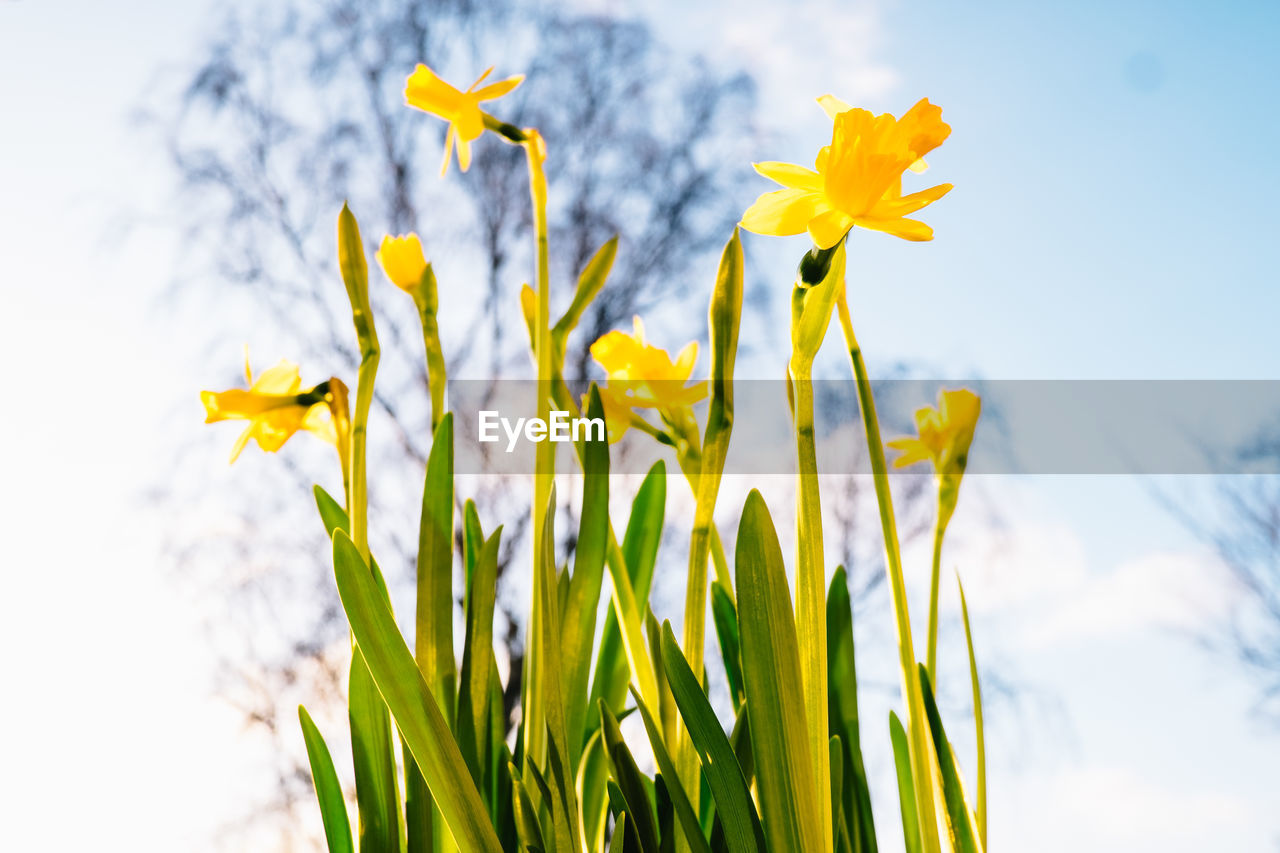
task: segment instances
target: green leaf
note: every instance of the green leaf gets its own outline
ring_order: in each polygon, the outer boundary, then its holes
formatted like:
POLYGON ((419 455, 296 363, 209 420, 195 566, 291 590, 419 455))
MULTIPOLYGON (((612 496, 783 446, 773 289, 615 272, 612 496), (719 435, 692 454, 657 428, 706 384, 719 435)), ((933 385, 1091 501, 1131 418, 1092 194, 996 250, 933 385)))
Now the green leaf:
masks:
POLYGON ((641 847, 633 824, 628 822, 627 813, 623 810, 618 815, 609 847, 609 853, 640 853, 641 847))
POLYGON ((313 780, 321 813, 329 853, 354 853, 353 841, 343 792, 325 741, 305 708, 300 705, 298 710, 313 780))
MULTIPOLYGON (((561 622, 553 547, 554 543, 555 490, 554 485, 549 494, 547 508, 542 514, 541 550, 536 556, 536 570, 541 576, 541 583, 536 585, 541 597, 537 603, 541 608, 539 623, 542 666, 540 670, 543 718, 545 722, 547 763, 555 788, 550 804, 556 833, 555 844, 559 853, 577 853, 581 850, 580 828, 574 783, 576 775, 570 761, 560 656, 561 622)), ((527 768, 533 770, 533 762, 527 762, 527 768)))
POLYGON ((456 676, 453 643, 453 572, 452 559, 453 537, 453 413, 446 413, 437 427, 427 462, 420 523, 417 575, 415 658, 451 728, 456 704, 456 676))
POLYGON ((976 820, 979 839, 985 849, 987 842, 987 803, 986 780, 986 760, 982 700, 978 668, 975 655, 967 605, 962 583, 957 575, 961 607, 969 659, 975 724, 977 760, 976 820))
MULTIPOLYGON (((664 462, 658 460, 648 472, 633 502, 621 549, 633 598, 637 606, 647 603, 658 549, 662 534, 666 492, 666 471, 664 462)), ((607 611, 596 661, 595 674, 591 695, 592 705, 604 698, 613 714, 620 713, 625 699, 630 673, 623 636, 614 607, 607 611)))
MULTIPOLYGON (((397 853, 400 846, 400 806, 393 736, 386 707, 358 646, 353 651, 349 682, 349 718, 359 818, 359 834, 360 850, 372 853, 397 853)), ((372 595, 382 598, 367 568, 362 568, 372 595)), ((334 539, 350 542, 340 531, 334 539)))
POLYGON ((711 853, 697 815, 679 778, 675 766, 666 747, 660 727, 638 692, 633 687, 631 692, 635 700, 646 730, 655 760, 666 786, 689 849, 693 853, 711 853))
POLYGON ((830 790, 833 819, 833 843, 840 835, 839 823, 842 810, 842 798, 844 782, 843 771, 843 760, 844 749, 839 735, 832 735, 828 740, 829 765, 831 769, 830 790))
POLYGON ((597 250, 580 275, 571 304, 552 330, 553 339, 559 342, 561 348, 571 332, 575 329, 583 313, 603 287, 610 271, 616 255, 618 240, 616 235, 597 250))
POLYGON ((758 491, 752 490, 746 501, 738 532, 736 559, 739 619, 742 642, 743 672, 759 798, 771 850, 821 851, 830 843, 819 830, 822 825, 809 749, 798 650, 791 598, 776 532, 764 501, 758 491))
MULTIPOLYGON (((561 653, 563 658, 566 726, 569 742, 570 766, 576 768, 582 746, 586 741, 590 675, 596 620, 602 584, 605 555, 609 537, 609 446, 607 441, 584 442, 583 466, 584 474, 582 509, 567 604, 564 611, 561 653)), ((590 389, 587 410, 587 418, 604 420, 604 410, 599 390, 593 382, 590 389)))
MULTIPOLYGON (((335 530, 340 530, 349 535, 350 531, 348 515, 341 505, 320 486, 315 484, 313 491, 317 506, 328 537, 331 543, 335 530)), ((371 558, 371 570, 378 586, 384 598, 389 602, 389 595, 385 581, 376 561, 371 558)))
POLYGON ((538 823, 536 810, 525 786, 519 776, 518 770, 513 764, 510 768, 513 790, 513 802, 516 828, 522 850, 543 853, 548 849, 545 843, 538 823))
POLYGON ((641 847, 647 853, 657 853, 659 838, 656 818, 651 805, 645 781, 623 738, 617 721, 602 701, 598 706, 601 717, 601 729, 612 778, 616 783, 626 804, 625 809, 629 815, 641 847))
POLYGON ((894 711, 890 711, 890 731, 897 779, 906 853, 921 853, 921 844, 919 822, 911 761, 907 734, 900 720, 894 711))
MULTIPOLYGON (((731 853, 762 853, 771 848, 766 846, 764 832, 733 749, 703 691, 676 642, 669 623, 663 623, 661 643, 662 661, 673 696, 699 758, 725 832, 727 846, 731 853)), ((811 850, 816 848, 782 847, 778 850, 811 850)))
POLYGON ((407 743, 401 736, 401 749, 403 758, 405 779, 405 801, 406 853, 429 853, 433 850, 440 820, 429 790, 407 743))
POLYGON ((608 759, 604 752, 603 738, 598 727, 585 745, 577 776, 577 791, 583 822, 585 841, 588 850, 599 850, 603 847, 608 809, 606 793, 606 783, 608 776, 608 759))
MULTIPOLYGON (((830 734, 839 735, 842 748, 841 762, 844 782, 841 803, 846 829, 854 853, 876 853, 877 847, 870 796, 860 744, 860 736, 852 613, 845 568, 837 567, 829 588, 827 603, 827 652, 830 734)), ((833 778, 837 768, 833 763, 833 778)))
POLYGON ((461 689, 458 701, 457 740, 477 785, 483 789, 489 715, 493 654, 493 630, 498 554, 502 528, 500 527, 480 548, 467 597, 467 616, 461 673, 461 689))
MULTIPOLYGON (((464 588, 464 594, 469 596, 472 583, 472 574, 485 540, 483 534, 479 517, 475 502, 469 498, 464 502, 463 521, 464 588)), ((464 602, 464 613, 469 605, 469 597, 464 602)))
POLYGON ((713 617, 735 714, 740 709, 745 699, 742 683, 742 676, 739 629, 736 606, 731 593, 718 579, 711 583, 713 617))
POLYGON ((370 573, 354 544, 343 532, 334 535, 334 567, 340 598, 367 667, 424 777, 444 821, 458 846, 466 851, 501 851, 479 794, 445 720, 370 573))
POLYGON ((951 746, 946 737, 930 684, 926 667, 920 665, 919 670, 923 698, 934 745, 941 783, 945 808, 944 815, 952 850, 956 853, 982 853, 983 847, 980 842, 973 814, 968 804, 960 772, 951 746))

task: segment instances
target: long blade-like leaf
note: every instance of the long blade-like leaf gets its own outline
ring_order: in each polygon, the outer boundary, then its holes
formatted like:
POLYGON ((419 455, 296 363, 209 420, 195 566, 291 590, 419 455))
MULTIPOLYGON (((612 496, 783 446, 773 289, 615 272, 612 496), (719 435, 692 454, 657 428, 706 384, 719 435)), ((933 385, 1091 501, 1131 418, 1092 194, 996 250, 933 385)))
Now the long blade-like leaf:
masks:
POLYGON ((502 528, 500 528, 480 547, 467 596, 467 612, 457 719, 458 742, 476 783, 483 788, 486 754, 493 655, 493 622, 495 602, 498 553, 502 528))
POLYGON ((452 549, 453 541, 453 413, 446 413, 436 429, 427 463, 419 533, 419 549, 417 559, 417 580, 415 657, 451 727, 456 703, 456 679, 453 637, 452 549))
MULTIPOLYGON (((663 461, 658 461, 648 472, 633 502, 621 549, 637 612, 648 600, 658 548, 662 535, 666 490, 666 470, 663 461)), ((625 699, 630 672, 621 628, 614 608, 610 608, 606 615, 599 648, 591 694, 592 705, 604 698, 615 715, 620 713, 625 699)))
POLYGON ((617 721, 602 701, 598 707, 602 719, 601 730, 611 775, 621 792, 642 850, 648 853, 657 853, 659 842, 658 825, 649 797, 645 780, 625 743, 617 721))
POLYGON ((447 826, 456 843, 464 850, 497 853, 501 850, 482 801, 444 717, 396 625, 387 603, 383 600, 369 570, 350 538, 340 531, 334 535, 334 564, 339 594, 358 645, 374 681, 412 753, 447 826))
MULTIPOLYGON (((354 649, 349 684, 349 715, 359 818, 359 835, 362 849, 397 851, 399 843, 399 800, 393 737, 387 712, 358 651, 354 649)), ((422 846, 413 842, 425 832, 430 833, 430 802, 415 768, 410 760, 406 765, 406 826, 410 842, 408 853, 415 853, 422 846)), ((322 521, 330 538, 338 531, 350 535, 349 514, 318 484, 313 490, 322 521)), ((379 595, 389 608, 390 602, 385 582, 375 560, 370 557, 369 570, 379 595)))
MULTIPOLYGON (((400 807, 394 741, 387 708, 369 672, 360 648, 356 646, 353 650, 349 681, 349 717, 359 819, 360 850, 376 853, 397 853, 400 846, 400 807)), ((381 597, 368 570, 363 569, 372 591, 381 602, 381 597)), ((345 533, 339 532, 334 539, 350 542, 345 533)))
POLYGON ((758 491, 752 490, 745 504, 736 544, 737 598, 742 645, 743 673, 757 783, 764 823, 771 850, 821 851, 830 844, 821 834, 822 825, 811 761, 794 617, 781 549, 766 504, 758 491))
POLYGON ((921 844, 920 831, 908 738, 905 730, 896 712, 890 711, 890 732, 897 779, 906 853, 921 853, 921 844))
POLYGON ((977 757, 976 821, 979 839, 985 849, 987 842, 987 803, 986 780, 986 760, 982 700, 979 676, 966 600, 962 583, 957 577, 970 669, 975 724, 977 757))
MULTIPOLYGON (((540 635, 536 640, 540 645, 542 664, 539 673, 541 678, 542 714, 546 727, 547 766, 554 786, 550 804, 555 830, 555 846, 560 853, 580 853, 581 842, 575 783, 576 774, 570 762, 560 655, 561 624, 558 587, 554 557, 554 511, 556 495, 554 485, 550 492, 546 510, 542 514, 543 526, 535 570, 540 574, 540 583, 535 585, 540 591, 540 635)), ((536 774, 536 767, 530 762, 526 770, 536 774)))
POLYGON ((663 739, 661 728, 637 691, 632 687, 632 693, 642 718, 656 763, 666 785, 687 844, 692 853, 712 853, 702 830, 698 817, 676 773, 676 768, 663 739))
MULTIPOLYGON (((762 853, 768 849, 760 820, 730 743, 704 693, 677 644, 669 623, 664 623, 662 628, 661 651, 668 682, 686 729, 699 758, 724 829, 727 846, 731 853, 762 853)), ((815 849, 811 848, 776 848, 781 849, 815 849)))
POLYGON ((829 725, 831 733, 840 736, 843 769, 843 788, 840 808, 854 853, 876 853, 877 848, 870 796, 860 744, 860 731, 851 600, 848 592, 845 568, 838 567, 832 579, 827 599, 827 663, 829 674, 829 725))
MULTIPOLYGON (((609 529, 609 446, 606 440, 583 442, 584 485, 579 531, 568 598, 562 623, 562 644, 566 726, 571 767, 577 768, 582 746, 586 741, 590 673, 597 615, 609 529)), ((587 418, 604 420, 604 409, 598 388, 593 384, 589 391, 587 418)))
POLYGON ((713 618, 735 713, 741 708, 745 698, 742 686, 742 669, 740 653, 740 634, 736 606, 731 591, 717 579, 711 583, 713 618))
POLYGON ((354 853, 353 841, 343 792, 325 741, 305 708, 300 705, 298 710, 313 780, 321 813, 329 853, 354 853))
POLYGON ((941 784, 945 809, 944 815, 952 850, 956 853, 983 853, 972 811, 968 803, 959 769, 951 746, 946 736, 933 694, 926 667, 921 664, 919 671, 924 703, 932 737, 941 784))

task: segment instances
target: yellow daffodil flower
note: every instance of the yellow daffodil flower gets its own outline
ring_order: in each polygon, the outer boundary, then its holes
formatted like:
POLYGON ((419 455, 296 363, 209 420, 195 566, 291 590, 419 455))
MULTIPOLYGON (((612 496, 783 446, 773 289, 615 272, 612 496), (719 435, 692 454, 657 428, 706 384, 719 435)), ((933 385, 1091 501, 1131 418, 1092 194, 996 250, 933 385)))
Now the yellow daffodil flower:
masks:
POLYGON ((697 359, 697 342, 691 342, 679 352, 674 362, 666 351, 647 342, 642 321, 637 315, 632 334, 617 330, 606 333, 590 346, 591 355, 607 374, 608 382, 600 389, 611 441, 617 441, 632 423, 631 408, 656 408, 670 420, 680 419, 680 412, 704 398, 707 392, 705 381, 687 385, 697 359))
POLYGON ((419 64, 406 81, 405 98, 409 105, 435 115, 449 122, 441 171, 442 176, 446 174, 456 137, 459 167, 465 172, 470 166, 470 143, 482 135, 484 128, 484 117, 479 103, 499 98, 516 88, 523 80, 523 74, 481 87, 483 82, 494 69, 489 67, 464 93, 446 82, 425 65, 419 64))
POLYGON ((853 108, 828 94, 817 100, 834 122, 831 144, 821 149, 815 163, 816 170, 781 162, 762 162, 754 165, 758 173, 782 185, 783 189, 761 195, 742 216, 742 228, 762 235, 787 236, 808 232, 818 248, 829 249, 841 240, 853 226, 885 232, 912 241, 932 240, 933 229, 921 221, 904 218, 945 195, 953 186, 945 183, 903 197, 901 180, 904 170, 924 171, 923 156, 939 146, 948 136, 951 128, 941 120, 941 109, 923 98, 899 119, 890 114, 875 115, 866 110, 853 108))
POLYGON ((250 439, 254 439, 264 451, 277 452, 291 436, 300 430, 310 432, 337 446, 337 436, 330 414, 330 408, 323 397, 302 393, 299 367, 284 359, 254 380, 246 353, 246 379, 250 387, 219 392, 201 391, 201 399, 206 411, 206 424, 227 420, 246 420, 250 422, 233 447, 231 462, 236 460, 250 439))
POLYGON ((420 240, 417 234, 412 232, 401 236, 385 236, 375 256, 388 278, 397 286, 412 295, 419 289, 421 280, 427 266, 420 240))
POLYGON ((914 413, 919 436, 901 438, 888 442, 889 446, 903 453, 894 462, 895 467, 902 468, 923 461, 931 461, 938 475, 942 477, 962 475, 967 464, 967 457, 981 409, 981 400, 977 395, 966 389, 940 392, 938 408, 924 407, 914 413))

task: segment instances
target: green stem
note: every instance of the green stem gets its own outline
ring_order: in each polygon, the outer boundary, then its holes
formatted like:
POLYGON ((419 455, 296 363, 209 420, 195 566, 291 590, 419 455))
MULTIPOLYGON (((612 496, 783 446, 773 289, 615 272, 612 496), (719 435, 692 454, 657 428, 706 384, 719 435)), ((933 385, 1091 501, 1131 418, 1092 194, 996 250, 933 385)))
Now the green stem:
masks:
MULTIPOLYGON (((543 614, 540 604, 546 597, 542 588, 543 580, 536 567, 544 548, 544 523, 554 476, 554 443, 544 440, 536 445, 533 505, 532 506, 534 567, 531 615, 527 636, 532 638, 526 658, 524 710, 525 714, 524 743, 526 764, 541 765, 546 748, 542 685, 543 656, 554 652, 541 646, 543 614)), ((535 130, 526 130, 522 142, 528 163, 537 261, 537 301, 535 354, 537 363, 537 416, 545 422, 549 420, 553 362, 550 317, 547 205, 547 184, 543 164, 544 152, 542 140, 535 130)))
POLYGON ((818 790, 818 802, 823 821, 822 836, 829 847, 831 842, 830 757, 828 739, 828 691, 825 582, 822 522, 816 456, 813 389, 809 364, 793 357, 790 370, 795 406, 795 425, 798 469, 797 486, 797 546, 796 621, 810 754, 818 790))
POLYGON ((339 257, 341 270, 351 306, 354 325, 362 359, 358 369, 356 396, 351 425, 350 458, 349 517, 353 541, 366 563, 370 563, 367 530, 367 487, 366 464, 367 422, 373 397, 374 383, 380 358, 380 349, 368 294, 367 268, 357 223, 345 204, 339 218, 339 257))
POLYGON ((922 853, 939 853, 939 843, 933 789, 933 774, 930 759, 929 735, 925 725, 923 699, 912 640, 905 584, 883 443, 880 433, 871 384, 853 328, 845 295, 839 295, 838 308, 844 338, 850 355, 868 447, 885 547, 887 577, 893 603, 901 671, 903 696, 909 720, 909 740, 917 813, 921 829, 922 853))
POLYGON ((934 526, 932 565, 928 619, 927 644, 927 670, 931 685, 936 693, 937 686, 936 671, 936 661, 938 626, 938 606, 940 582, 940 573, 942 549, 947 524, 940 502, 934 526))
POLYGON ((424 274, 429 295, 415 292, 414 297, 418 309, 423 331, 425 356, 429 391, 431 402, 431 429, 433 436, 445 411, 444 397, 447 379, 446 366, 441 345, 434 298, 437 291, 437 283, 432 269, 429 264, 424 274))

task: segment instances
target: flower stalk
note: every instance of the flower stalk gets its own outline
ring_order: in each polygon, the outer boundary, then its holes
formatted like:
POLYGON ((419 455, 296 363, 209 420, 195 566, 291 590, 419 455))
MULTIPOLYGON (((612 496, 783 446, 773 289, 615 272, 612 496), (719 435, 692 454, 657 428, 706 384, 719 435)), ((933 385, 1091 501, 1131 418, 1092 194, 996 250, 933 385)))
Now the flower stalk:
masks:
MULTIPOLYGON (((548 232, 547 217, 547 185, 544 165, 546 154, 545 144, 536 130, 526 128, 521 142, 528 164, 536 250, 536 273, 535 356, 537 364, 536 403, 537 417, 546 422, 550 414, 553 359, 550 318, 548 232)), ((525 709, 524 745, 526 768, 530 761, 541 765, 546 747, 542 668, 544 655, 555 653, 552 649, 542 646, 535 640, 526 656, 526 681, 530 693, 525 709)), ((545 519, 554 481, 555 445, 550 442, 538 442, 536 449, 532 512, 534 562, 547 545, 543 541, 546 528, 545 519)), ((540 573, 534 572, 529 636, 541 639, 543 614, 538 604, 544 597, 541 585, 545 582, 540 573)))
POLYGON ((367 423, 373 397, 374 382, 380 359, 380 349, 369 299, 368 270, 358 225, 348 206, 344 204, 338 220, 338 249, 340 270, 349 299, 361 357, 357 375, 356 397, 351 423, 348 502, 352 539, 363 559, 369 561, 367 518, 367 482, 366 461, 367 423))
POLYGON ((885 548, 886 570, 894 611, 903 694, 908 716, 908 741, 914 784, 915 803, 920 827, 923 853, 938 853, 939 848, 929 734, 925 726, 925 713, 912 639, 906 590, 883 441, 880 432, 870 380, 854 331, 846 297, 843 291, 838 300, 839 317, 855 380, 867 443, 885 548))

